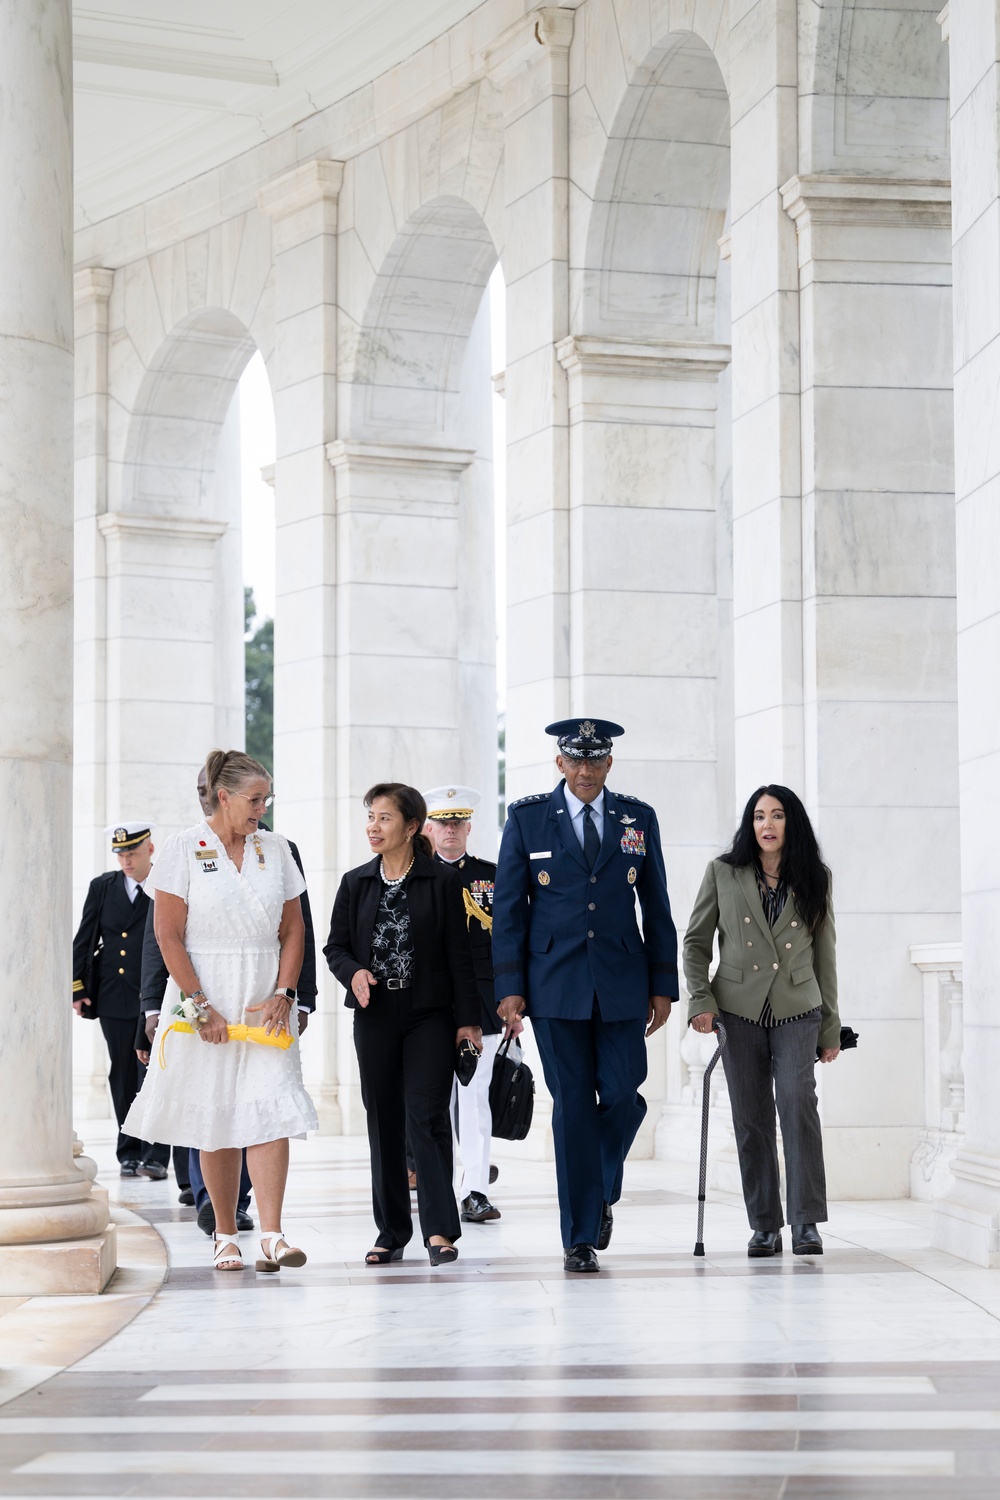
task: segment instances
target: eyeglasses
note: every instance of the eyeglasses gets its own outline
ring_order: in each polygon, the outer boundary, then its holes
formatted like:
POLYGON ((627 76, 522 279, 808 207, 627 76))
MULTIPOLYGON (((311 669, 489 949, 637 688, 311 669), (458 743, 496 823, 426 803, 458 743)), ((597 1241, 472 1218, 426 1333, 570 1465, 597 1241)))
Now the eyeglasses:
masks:
POLYGON ((251 807, 259 807, 266 810, 272 806, 274 799, 273 795, 262 797, 249 797, 244 794, 238 794, 244 797, 248 802, 251 807))

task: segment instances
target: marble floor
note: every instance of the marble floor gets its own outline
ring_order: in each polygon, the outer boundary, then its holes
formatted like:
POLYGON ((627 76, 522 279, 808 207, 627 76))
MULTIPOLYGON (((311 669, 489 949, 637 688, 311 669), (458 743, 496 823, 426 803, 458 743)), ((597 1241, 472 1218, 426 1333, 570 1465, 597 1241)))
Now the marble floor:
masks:
POLYGON ((495 1194, 501 1222, 466 1228, 457 1265, 432 1271, 416 1241, 400 1264, 373 1272, 360 1264, 372 1238, 364 1150, 356 1139, 295 1142, 286 1228, 311 1256, 304 1271, 223 1276, 209 1268, 210 1246, 170 1185, 117 1179, 106 1125, 81 1130, 118 1207, 125 1266, 103 1299, 37 1299, 0 1308, 0 1496, 117 1496, 358 1500, 799 1500, 841 1497, 1000 1497, 1000 1274, 974 1269, 928 1248, 926 1206, 908 1202, 835 1204, 822 1258, 747 1262, 742 1205, 717 1197, 708 1206, 705 1261, 694 1260, 695 1205, 690 1174, 654 1161, 630 1164, 612 1245, 599 1278, 562 1274, 552 1170, 503 1145, 495 1194))

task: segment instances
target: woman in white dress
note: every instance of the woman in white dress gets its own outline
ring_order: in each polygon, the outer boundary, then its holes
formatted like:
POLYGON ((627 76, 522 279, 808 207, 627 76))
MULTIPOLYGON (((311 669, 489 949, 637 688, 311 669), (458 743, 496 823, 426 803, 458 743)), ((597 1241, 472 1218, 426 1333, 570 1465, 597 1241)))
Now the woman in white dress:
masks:
POLYGON ((208 818, 164 842, 152 872, 155 934, 171 979, 163 1007, 167 1018, 181 991, 201 1012, 196 1034, 176 1032, 165 1038, 165 1068, 152 1066, 128 1116, 128 1130, 142 1123, 141 1138, 200 1147, 203 1174, 216 1216, 214 1263, 219 1270, 241 1270, 243 1265, 235 1219, 243 1146, 260 1214, 262 1251, 255 1268, 266 1271, 305 1264, 305 1253, 288 1245, 280 1230, 290 1139, 318 1126, 315 1109, 303 1086, 298 1041, 288 1048, 229 1039, 227 1025, 245 1023, 297 1037, 295 990, 303 955, 304 929, 299 897, 305 886, 283 836, 258 828, 270 799, 270 776, 262 765, 240 751, 213 751, 206 760, 206 782, 214 810, 208 818))

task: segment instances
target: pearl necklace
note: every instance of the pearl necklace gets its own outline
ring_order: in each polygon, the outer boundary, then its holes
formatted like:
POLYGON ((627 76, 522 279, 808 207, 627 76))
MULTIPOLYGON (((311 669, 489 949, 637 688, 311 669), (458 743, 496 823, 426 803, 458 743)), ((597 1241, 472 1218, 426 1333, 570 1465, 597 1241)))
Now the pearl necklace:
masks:
POLYGON ((380 875, 383 882, 386 886, 394 888, 399 886, 409 873, 412 868, 415 861, 415 851, 401 876, 394 879, 387 877, 384 870, 384 861, 380 861, 380 875))

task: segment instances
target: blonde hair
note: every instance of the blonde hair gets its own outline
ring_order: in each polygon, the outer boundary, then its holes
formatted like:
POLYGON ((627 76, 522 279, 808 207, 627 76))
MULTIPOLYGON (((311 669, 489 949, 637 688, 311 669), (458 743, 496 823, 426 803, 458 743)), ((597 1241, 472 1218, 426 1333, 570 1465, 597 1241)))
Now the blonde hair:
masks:
POLYGON ((237 750, 224 751, 217 749, 209 753, 205 761, 206 791, 214 809, 219 806, 218 791, 222 789, 238 794, 251 781, 262 779, 271 780, 271 774, 264 765, 244 752, 237 750))

